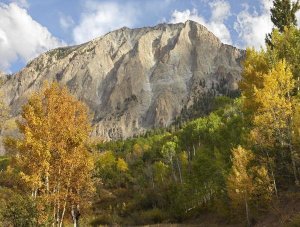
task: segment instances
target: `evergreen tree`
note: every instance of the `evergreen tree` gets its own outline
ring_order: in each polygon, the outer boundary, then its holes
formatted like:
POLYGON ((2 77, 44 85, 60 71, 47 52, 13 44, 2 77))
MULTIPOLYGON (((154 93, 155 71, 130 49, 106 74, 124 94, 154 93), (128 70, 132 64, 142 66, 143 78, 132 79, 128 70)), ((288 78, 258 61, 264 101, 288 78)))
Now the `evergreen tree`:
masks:
MULTIPOLYGON (((295 14, 300 8, 300 4, 299 0, 295 1, 297 2, 293 2, 290 0, 274 0, 273 2, 273 6, 271 9, 271 20, 273 23, 276 29, 278 29, 282 34, 284 31, 285 27, 289 28, 297 25, 297 19, 295 14)), ((273 47, 274 45, 271 40, 272 33, 273 33, 274 29, 273 30, 271 34, 267 34, 266 38, 266 42, 268 45, 273 47)))
POLYGON ((300 4, 299 0, 295 1, 297 2, 293 2, 290 0, 274 0, 273 4, 275 5, 271 8, 271 20, 276 28, 278 28, 280 32, 284 32, 284 28, 287 27, 296 26, 297 24, 296 13, 300 8, 300 4))

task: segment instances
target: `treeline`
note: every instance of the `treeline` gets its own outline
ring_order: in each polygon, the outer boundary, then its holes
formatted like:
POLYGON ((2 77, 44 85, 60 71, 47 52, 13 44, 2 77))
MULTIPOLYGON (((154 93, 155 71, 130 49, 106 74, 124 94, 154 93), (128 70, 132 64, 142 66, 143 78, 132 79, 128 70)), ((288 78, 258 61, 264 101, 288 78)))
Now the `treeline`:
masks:
MULTIPOLYGON (((71 96, 67 89, 56 84, 45 84, 43 89, 32 95, 22 109, 22 116, 17 122, 18 135, 4 139, 7 156, 0 158, 0 224, 4 226, 64 226, 72 223, 77 227, 80 219, 82 225, 120 224, 125 225, 195 221, 202 224, 207 216, 214 224, 241 223, 250 226, 261 220, 270 210, 278 210, 281 204, 299 196, 300 132, 300 31, 297 27, 295 14, 299 7, 299 2, 292 3, 287 0, 275 0, 272 10, 273 32, 266 37, 266 49, 259 51, 248 48, 240 85, 241 98, 233 99, 226 97, 215 97, 213 110, 209 115, 187 122, 175 130, 168 130, 131 139, 107 142, 92 140, 89 136, 91 131, 89 114, 86 106, 71 96)), ((1 123, 7 114, 6 108, 1 104, 1 123)), ((299 214, 295 217, 294 226, 300 225, 299 214)))

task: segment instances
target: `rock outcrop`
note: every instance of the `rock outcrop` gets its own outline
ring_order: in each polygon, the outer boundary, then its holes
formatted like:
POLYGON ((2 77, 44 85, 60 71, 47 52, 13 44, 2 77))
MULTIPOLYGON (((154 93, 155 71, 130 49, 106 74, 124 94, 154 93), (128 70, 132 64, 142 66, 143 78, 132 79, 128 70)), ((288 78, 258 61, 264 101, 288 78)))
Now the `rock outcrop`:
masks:
POLYGON ((135 29, 123 28, 109 33, 103 36, 81 45, 55 49, 41 55, 32 61, 19 72, 5 78, 4 84, 1 88, 5 95, 5 100, 10 106, 14 115, 19 115, 22 106, 32 92, 40 88, 45 80, 56 81, 67 86, 73 94, 88 105, 93 115, 93 134, 111 139, 126 138, 143 132, 154 127, 164 127, 170 125, 182 112, 195 104, 195 100, 205 94, 213 95, 230 93, 236 91, 241 71, 241 61, 244 56, 245 52, 229 45, 222 44, 219 39, 210 32, 203 26, 192 21, 187 21, 186 23, 172 24, 162 24, 152 27, 135 29))

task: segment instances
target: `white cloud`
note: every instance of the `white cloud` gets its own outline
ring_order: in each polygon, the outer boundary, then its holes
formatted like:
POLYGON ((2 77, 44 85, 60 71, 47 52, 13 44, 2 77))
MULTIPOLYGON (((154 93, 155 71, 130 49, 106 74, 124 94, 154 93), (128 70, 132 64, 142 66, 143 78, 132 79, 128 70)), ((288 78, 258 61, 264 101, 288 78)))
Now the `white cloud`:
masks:
MULTIPOLYGON (((300 11, 299 9, 296 13, 297 22, 297 26, 300 27, 300 11)), ((298 0, 292 0, 293 3, 294 1, 294 3, 298 0)))
POLYGON ((261 6, 260 6, 263 12, 264 10, 269 11, 273 6, 273 1, 271 0, 260 0, 261 6))
POLYGON ((230 5, 229 3, 225 1, 220 0, 218 1, 214 1, 210 3, 209 4, 212 10, 211 22, 212 21, 219 23, 222 23, 229 17, 231 13, 230 12, 230 5))
POLYGON ((63 14, 60 14, 59 21, 60 25, 63 30, 67 30, 73 26, 74 25, 74 21, 71 16, 67 16, 63 14))
POLYGON ((107 2, 85 1, 85 9, 81 16, 80 23, 74 28, 73 33, 73 38, 76 43, 81 43, 85 42, 102 35, 110 31, 120 28, 124 26, 131 27, 135 24, 136 18, 136 12, 134 11, 134 7, 123 4, 122 5, 115 2, 107 2))
POLYGON ((237 45, 243 48, 248 47, 260 48, 265 46, 265 38, 266 34, 271 32, 273 26, 270 17, 270 9, 273 3, 268 0, 260 0, 260 12, 255 11, 252 13, 249 12, 249 7, 246 5, 242 11, 237 15, 237 20, 234 24, 234 27, 238 34, 240 41, 238 41, 237 45))
POLYGON ((209 20, 206 20, 203 16, 199 15, 197 10, 195 8, 191 11, 188 9, 184 11, 179 11, 175 10, 172 14, 171 16, 170 23, 175 23, 184 22, 187 20, 192 20, 197 22, 205 26, 219 38, 223 42, 229 44, 233 43, 232 42, 230 33, 227 27, 224 22, 226 21, 231 14, 230 11, 230 4, 226 1, 222 0, 218 0, 210 3, 209 5, 211 9, 211 16, 209 20))
POLYGON ((29 8, 29 4, 27 0, 10 0, 11 3, 15 3, 16 4, 20 7, 25 8, 29 8))
POLYGON ((17 4, 13 3, 8 5, 0 3, 0 69, 5 71, 9 71, 11 64, 19 59, 25 62, 35 57, 39 54, 49 49, 62 45, 63 44, 59 40, 52 36, 50 32, 44 27, 37 22, 32 19, 30 15, 28 15, 27 10, 20 8, 17 4))
POLYGON ((192 20, 197 22, 203 24, 205 23, 205 19, 202 17, 198 15, 198 11, 195 9, 194 9, 191 11, 188 9, 184 11, 178 11, 176 10, 172 13, 170 23, 177 23, 184 22, 188 20, 192 20))

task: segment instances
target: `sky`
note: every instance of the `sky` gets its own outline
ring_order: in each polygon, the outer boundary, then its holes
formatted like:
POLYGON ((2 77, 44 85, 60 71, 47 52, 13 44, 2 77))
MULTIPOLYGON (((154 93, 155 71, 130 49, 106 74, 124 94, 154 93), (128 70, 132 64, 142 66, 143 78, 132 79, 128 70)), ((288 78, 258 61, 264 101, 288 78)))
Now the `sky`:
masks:
MULTIPOLYGON (((269 33, 272 29, 270 17, 271 0, 0 0, 0 70, 10 74, 16 72, 26 65, 26 63, 46 51, 57 47, 80 44, 91 40, 108 32, 125 26, 131 28, 151 26, 161 23, 177 23, 192 20, 201 23, 217 36, 223 43, 230 44, 240 48, 253 47, 257 49, 264 47, 265 34, 269 33)), ((300 22, 300 12, 296 15, 300 22)))

